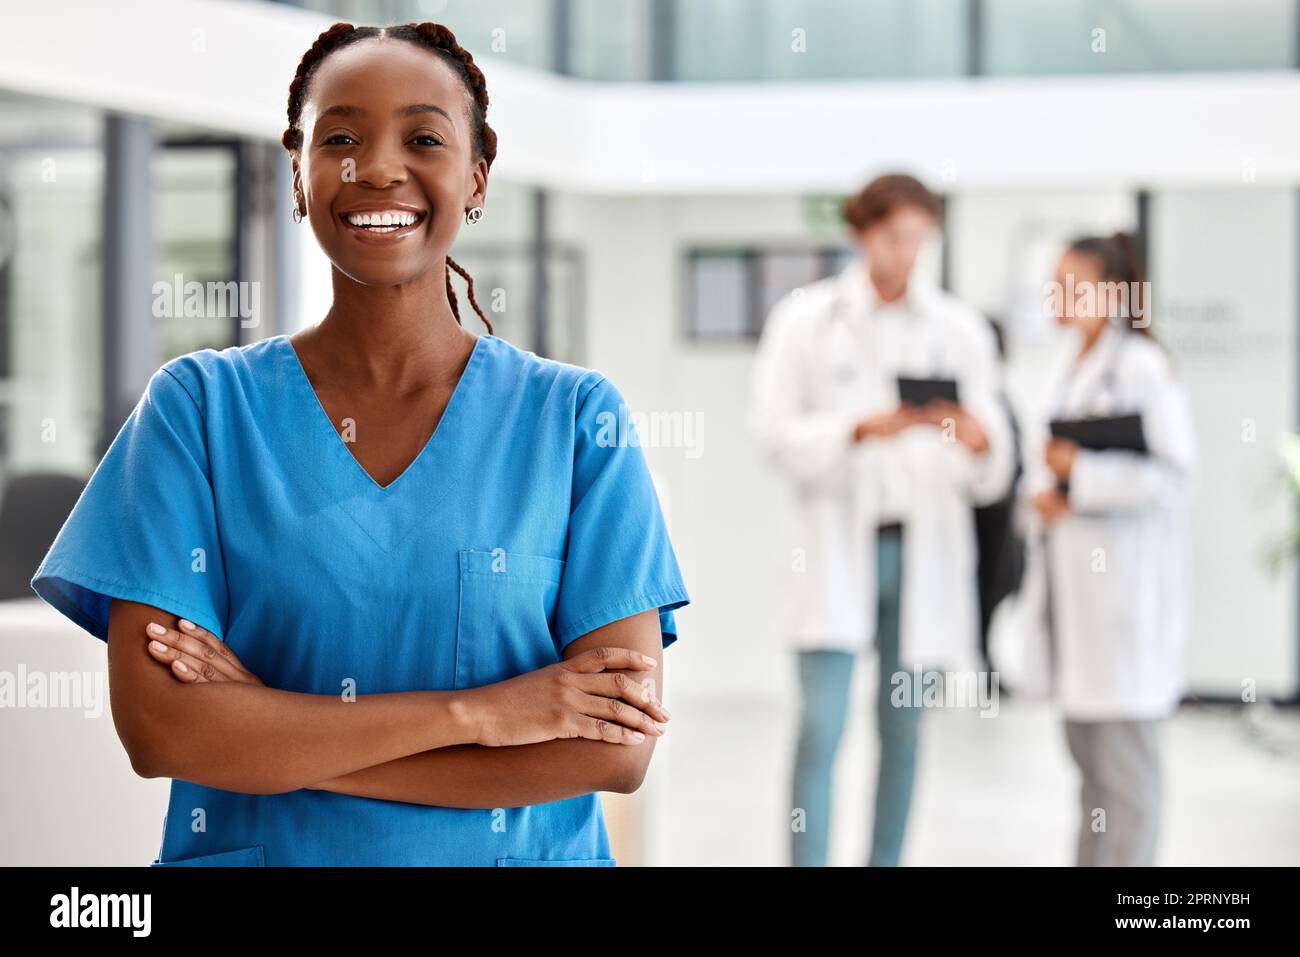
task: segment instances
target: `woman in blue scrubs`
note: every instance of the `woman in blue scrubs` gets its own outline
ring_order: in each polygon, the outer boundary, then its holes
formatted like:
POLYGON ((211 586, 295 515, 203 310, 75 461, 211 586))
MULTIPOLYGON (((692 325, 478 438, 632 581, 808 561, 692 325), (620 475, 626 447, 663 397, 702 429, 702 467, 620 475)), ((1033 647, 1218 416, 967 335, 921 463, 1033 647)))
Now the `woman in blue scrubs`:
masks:
POLYGON ((108 645, 111 700, 116 727, 138 773, 173 778, 158 865, 613 865, 597 791, 635 791, 669 715, 658 700, 662 651, 677 638, 673 611, 689 602, 648 470, 617 388, 598 372, 538 357, 495 337, 468 284, 468 299, 489 330, 477 336, 462 327, 447 254, 461 224, 481 217, 496 139, 487 122, 483 75, 445 27, 431 23, 379 29, 335 24, 306 53, 291 87, 285 145, 293 159, 295 202, 333 263, 334 305, 316 327, 244 346, 186 354, 160 367, 106 454, 31 582, 36 594, 108 645))

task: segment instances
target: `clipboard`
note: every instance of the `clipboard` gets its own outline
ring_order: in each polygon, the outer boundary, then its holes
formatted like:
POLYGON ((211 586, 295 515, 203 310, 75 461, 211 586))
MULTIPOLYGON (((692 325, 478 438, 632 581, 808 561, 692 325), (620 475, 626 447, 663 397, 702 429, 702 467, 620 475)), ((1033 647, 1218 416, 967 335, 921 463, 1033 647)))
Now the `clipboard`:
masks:
POLYGON ((934 400, 945 400, 959 405, 957 380, 946 378, 917 378, 898 376, 897 381, 901 404, 922 405, 934 400))
POLYGON ((1149 450, 1145 440, 1141 415, 1131 415, 1095 417, 1077 419, 1055 419, 1050 422, 1050 430, 1053 437, 1068 439, 1088 450, 1123 450, 1147 454, 1149 450))

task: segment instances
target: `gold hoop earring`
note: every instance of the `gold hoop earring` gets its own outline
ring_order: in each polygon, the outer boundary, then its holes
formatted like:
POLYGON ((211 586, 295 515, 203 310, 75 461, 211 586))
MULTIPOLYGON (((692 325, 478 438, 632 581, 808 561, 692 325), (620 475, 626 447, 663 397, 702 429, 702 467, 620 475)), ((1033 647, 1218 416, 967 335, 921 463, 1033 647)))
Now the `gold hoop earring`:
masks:
POLYGON ((476 206, 465 212, 465 222, 471 225, 478 222, 482 217, 484 212, 482 206, 476 206))

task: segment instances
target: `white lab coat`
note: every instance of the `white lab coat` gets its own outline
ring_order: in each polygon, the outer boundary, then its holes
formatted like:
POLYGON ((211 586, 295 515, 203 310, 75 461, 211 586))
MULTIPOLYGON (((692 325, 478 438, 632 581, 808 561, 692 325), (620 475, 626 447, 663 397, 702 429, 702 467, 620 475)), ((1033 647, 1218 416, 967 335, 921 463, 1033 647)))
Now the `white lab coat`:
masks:
POLYGON ((906 334, 891 344, 883 343, 872 310, 878 300, 861 259, 855 259, 840 273, 790 292, 772 307, 759 346, 752 390, 750 427, 764 456, 794 482, 800 533, 792 563, 785 630, 795 648, 857 651, 874 645, 876 621, 875 543, 882 483, 889 474, 903 486, 904 536, 899 658, 905 667, 968 669, 978 664, 977 550, 972 506, 997 500, 1008 492, 1015 466, 1012 432, 998 397, 1000 370, 993 331, 983 316, 940 289, 914 279, 908 284, 906 334), (991 447, 978 456, 937 427, 919 425, 890 438, 851 442, 852 429, 861 418, 897 407, 897 375, 956 378, 961 402, 982 422, 991 447))
POLYGON ((1196 463, 1195 436, 1188 397, 1160 345, 1124 328, 1107 327, 1076 368, 1078 339, 1060 361, 1037 433, 1026 443, 1027 468, 1019 491, 1019 516, 1027 535, 1026 571, 1019 594, 1007 602, 991 634, 992 653, 1008 684, 1028 696, 1054 696, 1065 717, 1072 720, 1138 720, 1165 717, 1175 709, 1184 691, 1182 657, 1187 630, 1189 506, 1196 463), (1055 478, 1041 458, 1049 417, 1072 418, 1140 413, 1150 455, 1114 450, 1078 452, 1069 481, 1070 513, 1045 530, 1029 504, 1035 492, 1054 486, 1055 478))

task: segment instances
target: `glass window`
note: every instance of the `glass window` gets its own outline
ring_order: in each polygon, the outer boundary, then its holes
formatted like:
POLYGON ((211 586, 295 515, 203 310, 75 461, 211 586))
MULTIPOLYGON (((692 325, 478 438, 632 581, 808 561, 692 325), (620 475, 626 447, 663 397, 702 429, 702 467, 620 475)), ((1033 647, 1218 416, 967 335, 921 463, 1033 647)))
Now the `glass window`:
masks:
POLYGON ((1296 63, 1297 5, 1293 0, 1253 0, 1249 3, 1224 4, 1221 0, 1052 0, 985 0, 982 6, 984 71, 996 74, 1054 73, 1111 73, 1120 72, 1291 68, 1296 63))
MULTIPOLYGON (((520 347, 561 361, 576 362, 581 358, 582 257, 578 251, 560 245, 548 248, 545 261, 548 323, 543 344, 536 325, 536 267, 531 248, 525 245, 479 243, 458 251, 453 258, 473 276, 475 299, 492 324, 494 334, 520 347)), ((463 281, 458 277, 453 280, 462 325, 477 333, 486 332, 486 327, 470 305, 463 281)))
POLYGON ((155 270, 156 340, 159 350, 158 365, 178 355, 204 348, 221 349, 236 343, 236 323, 241 311, 256 305, 263 314, 272 304, 260 302, 250 282, 239 283, 235 259, 236 153, 235 145, 161 145, 154 158, 155 205, 155 270))
MULTIPOLYGON (((670 78, 686 82, 887 78, 965 75, 971 68, 971 31, 978 12, 981 72, 994 74, 1160 72, 1194 70, 1289 69, 1296 65, 1300 17, 1295 0, 1257 0, 1232 6, 1219 0, 915 0, 568 0, 567 71, 592 80, 619 81, 653 79, 655 23, 666 24, 670 78)), ((477 57, 495 57, 534 68, 557 69, 557 4, 551 0, 300 0, 302 6, 362 25, 428 20, 446 23, 477 57)))
POLYGON ((101 144, 102 130, 99 111, 7 94, 0 96, 0 466, 6 475, 42 469, 87 475, 94 463, 102 409, 100 331, 101 248, 104 168, 101 144))
POLYGON ((673 32, 675 60, 674 78, 682 81, 819 79, 940 75, 959 75, 967 69, 965 32, 967 21, 966 6, 947 0, 879 0, 851 3, 840 0, 710 0, 676 4, 673 32))
POLYGON ((458 42, 477 58, 497 57, 516 64, 543 69, 554 69, 554 7, 550 0, 302 0, 300 6, 334 16, 357 25, 381 25, 427 21, 443 23, 455 33, 458 42))
MULTIPOLYGON (((451 257, 473 277, 476 301, 492 323, 495 334, 523 347, 562 361, 576 362, 581 359, 583 257, 579 251, 565 244, 548 242, 544 259, 547 325, 543 340, 536 325, 538 297, 534 233, 537 196, 534 188, 490 178, 484 216, 477 224, 461 226, 451 257)), ((465 280, 454 274, 453 284, 463 325, 479 333, 485 329, 467 300, 465 280)))
POLYGON ((829 275, 841 268, 851 251, 842 247, 820 246, 805 248, 757 249, 753 248, 695 249, 687 252, 687 298, 686 331, 689 338, 700 340, 744 339, 758 337, 773 305, 791 290, 829 275))
POLYGON ((750 308, 750 256, 743 251, 725 252, 694 252, 689 259, 690 281, 690 299, 688 317, 688 330, 691 337, 709 339, 743 338, 754 334, 755 328, 750 308))
POLYGON ((653 79, 652 44, 654 0, 571 0, 569 61, 569 72, 583 78, 600 81, 630 81, 653 79))
POLYGON ((800 250, 791 252, 778 251, 759 257, 759 301, 757 305, 763 316, 767 315, 771 308, 780 298, 793 289, 816 280, 825 274, 826 258, 820 250, 800 250))

